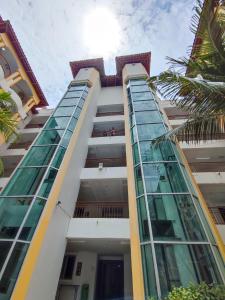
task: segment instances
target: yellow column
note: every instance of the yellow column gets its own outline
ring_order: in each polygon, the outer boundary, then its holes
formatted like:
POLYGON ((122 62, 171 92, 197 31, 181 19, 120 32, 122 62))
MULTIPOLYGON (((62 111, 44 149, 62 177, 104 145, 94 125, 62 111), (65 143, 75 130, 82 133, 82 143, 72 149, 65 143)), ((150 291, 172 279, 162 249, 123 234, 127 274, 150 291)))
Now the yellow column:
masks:
POLYGON ((19 71, 17 71, 11 74, 11 75, 6 78, 6 80, 7 80, 10 87, 11 87, 23 79, 19 71))
POLYGON ((130 228, 130 237, 131 259, 132 274, 133 294, 133 300, 145 300, 144 285, 144 280, 143 275, 141 254, 139 232, 137 211, 136 194, 135 186, 134 171, 132 150, 129 123, 128 102, 125 87, 124 89, 124 102, 125 124, 126 150, 127 170, 128 197, 129 212, 130 228))

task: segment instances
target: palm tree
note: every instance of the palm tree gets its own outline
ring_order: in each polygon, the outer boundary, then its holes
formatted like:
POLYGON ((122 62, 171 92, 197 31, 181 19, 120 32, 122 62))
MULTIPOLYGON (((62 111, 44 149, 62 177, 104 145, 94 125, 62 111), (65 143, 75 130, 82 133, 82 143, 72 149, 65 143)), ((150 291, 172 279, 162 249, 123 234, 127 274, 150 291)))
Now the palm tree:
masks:
POLYGON ((188 119, 184 124, 158 138, 157 142, 170 138, 175 140, 178 135, 180 140, 188 142, 200 142, 201 140, 216 139, 221 138, 225 131, 225 8, 224 1, 210 0, 203 1, 199 0, 194 8, 195 13, 192 19, 191 31, 195 34, 195 39, 190 58, 183 57, 179 59, 175 59, 167 57, 170 66, 168 70, 159 74, 159 76, 151 77, 148 82, 153 91, 158 91, 164 98, 169 100, 179 108, 188 112, 188 119))
MULTIPOLYGON (((12 99, 11 100, 10 94, 5 92, 1 90, 0 93, 0 132, 4 137, 6 141, 13 135, 17 135, 16 130, 17 126, 17 122, 14 118, 13 120, 13 115, 16 110, 16 105, 12 99)), ((4 168, 2 160, 0 158, 0 176, 4 172, 4 168)))

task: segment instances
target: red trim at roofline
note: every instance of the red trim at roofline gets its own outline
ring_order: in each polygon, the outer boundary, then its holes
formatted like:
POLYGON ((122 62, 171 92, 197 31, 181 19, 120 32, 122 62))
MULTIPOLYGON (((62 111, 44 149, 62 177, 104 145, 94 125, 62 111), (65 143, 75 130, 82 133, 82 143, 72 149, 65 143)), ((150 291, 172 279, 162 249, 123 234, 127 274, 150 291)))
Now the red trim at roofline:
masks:
POLYGON ((80 69, 84 68, 88 68, 92 67, 98 70, 100 74, 101 84, 103 87, 114 86, 118 86, 122 85, 122 70, 125 65, 125 64, 138 63, 142 63, 146 70, 149 75, 150 73, 150 69, 151 52, 136 54, 131 55, 121 56, 115 58, 116 66, 116 71, 117 71, 115 75, 107 75, 105 74, 103 58, 100 58, 84 60, 70 62, 70 65, 74 79, 78 73, 80 69))
POLYGON ((12 26, 9 21, 4 21, 0 15, 0 33, 6 33, 16 52, 24 68, 26 73, 30 80, 37 94, 40 99, 40 103, 34 106, 39 107, 48 106, 48 103, 38 82, 25 55, 17 37, 14 31, 12 26))

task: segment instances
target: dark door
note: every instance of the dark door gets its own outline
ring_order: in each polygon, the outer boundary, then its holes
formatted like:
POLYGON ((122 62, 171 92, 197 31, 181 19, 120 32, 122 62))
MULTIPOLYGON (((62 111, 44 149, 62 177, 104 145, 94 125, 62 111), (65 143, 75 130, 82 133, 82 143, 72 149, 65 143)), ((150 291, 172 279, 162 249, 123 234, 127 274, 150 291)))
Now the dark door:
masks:
POLYGON ((96 286, 96 300, 123 300, 124 292, 124 268, 123 261, 121 260, 99 260, 98 263, 97 277, 96 286))

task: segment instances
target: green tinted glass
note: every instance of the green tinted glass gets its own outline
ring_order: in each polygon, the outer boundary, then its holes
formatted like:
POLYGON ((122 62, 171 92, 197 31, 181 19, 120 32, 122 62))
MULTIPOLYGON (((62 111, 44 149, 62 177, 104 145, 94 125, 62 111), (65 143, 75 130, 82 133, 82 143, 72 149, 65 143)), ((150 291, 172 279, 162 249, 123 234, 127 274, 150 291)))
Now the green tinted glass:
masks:
POLYGON ((207 241, 205 234, 191 198, 190 195, 153 195, 148 197, 148 202, 153 234, 155 240, 172 240, 176 241, 179 240, 202 241, 207 241))
POLYGON ((15 284, 22 264, 28 248, 29 244, 28 244, 17 242, 11 255, 5 270, 2 277, 0 281, 0 299, 3 300, 9 300, 15 284))
POLYGON ((52 166, 56 168, 59 168, 61 163, 66 151, 66 149, 62 147, 59 147, 59 148, 56 153, 53 161, 52 166))
POLYGON ((37 168, 31 167, 27 167, 29 168, 19 168, 14 174, 10 181, 5 188, 2 193, 2 195, 18 195, 16 196, 23 195, 34 195, 41 181, 46 170, 46 168, 41 167, 37 168))
POLYGON ((45 129, 65 129, 70 119, 70 117, 51 117, 47 123, 45 127, 45 129))
POLYGON ((0 197, 0 238, 3 239, 11 239, 15 237, 23 220, 32 200, 32 198, 24 197, 25 198, 20 197, 16 197, 4 198, 0 197))
POLYGON ((53 183, 54 185, 55 178, 57 174, 58 171, 55 169, 51 169, 50 167, 50 169, 46 175, 44 181, 43 181, 40 189, 38 193, 39 196, 46 198, 48 198, 48 196, 51 190, 53 183))
POLYGON ((37 145, 44 145, 53 144, 57 144, 59 143, 64 132, 64 130, 49 130, 45 131, 44 129, 40 135, 35 143, 37 145))
POLYGON ((21 233, 19 237, 20 240, 26 240, 30 241, 36 228, 41 214, 43 210, 46 203, 46 200, 38 198, 36 198, 34 204, 33 204, 25 223, 22 229, 21 233))
POLYGON ((144 172, 146 189, 147 193, 163 193, 184 192, 188 192, 188 190, 184 179, 181 172, 178 164, 177 163, 173 163, 149 164, 145 163, 144 165, 143 163, 143 170, 144 172))
POLYGON ((39 146, 41 147, 36 146, 31 147, 29 151, 25 157, 22 163, 22 165, 27 166, 37 166, 48 165, 53 156, 57 146, 53 146, 53 145, 51 146, 39 146))

